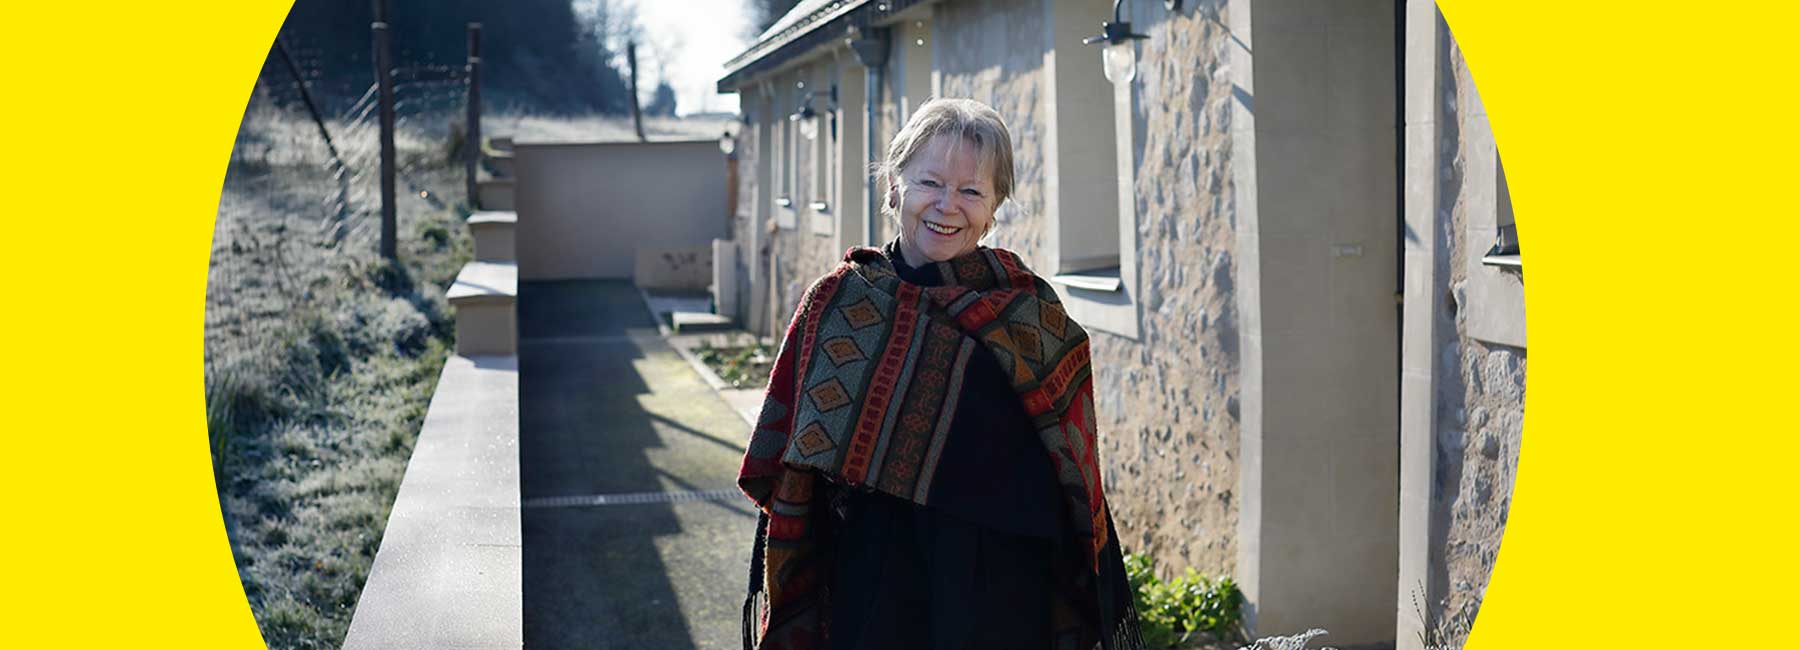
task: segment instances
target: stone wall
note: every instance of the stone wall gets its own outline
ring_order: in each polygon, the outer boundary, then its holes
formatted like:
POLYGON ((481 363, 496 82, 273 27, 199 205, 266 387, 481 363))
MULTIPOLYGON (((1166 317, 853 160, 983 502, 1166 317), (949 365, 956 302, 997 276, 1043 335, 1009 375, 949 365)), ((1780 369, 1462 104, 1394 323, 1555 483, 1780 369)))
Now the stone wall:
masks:
POLYGON ((1444 69, 1446 94, 1442 151, 1455 151, 1454 159, 1443 161, 1440 214, 1448 213, 1451 222, 1445 244, 1451 253, 1441 257, 1438 277, 1449 278, 1447 308, 1439 315, 1439 384, 1434 497, 1432 579, 1428 592, 1441 597, 1426 605, 1426 618, 1450 647, 1461 647, 1477 611, 1493 568, 1507 516, 1521 444, 1526 358, 1525 349, 1473 339, 1468 326, 1470 257, 1483 255, 1492 241, 1464 234, 1474 201, 1490 201, 1494 198, 1474 189, 1474 178, 1464 178, 1472 156, 1493 156, 1486 117, 1460 50, 1452 44, 1444 69))
POLYGON ((940 4, 935 25, 943 96, 975 99, 993 107, 1007 124, 1014 146, 1015 187, 1011 199, 997 211, 995 228, 984 243, 1018 252, 1035 270, 1044 271, 1047 224, 1044 217, 1045 137, 1049 128, 1044 111, 1044 13, 1042 0, 985 0, 940 4))
MULTIPOLYGON (((774 282, 769 285, 774 303, 771 335, 779 337, 792 317, 805 291, 814 281, 828 272, 841 258, 843 251, 838 249, 832 232, 814 233, 815 218, 836 219, 831 215, 819 215, 811 207, 813 200, 824 198, 822 185, 829 182, 830 173, 815 173, 819 157, 817 140, 810 141, 793 135, 793 126, 775 131, 782 137, 795 139, 790 145, 795 153, 790 172, 793 180, 792 208, 773 207, 773 212, 791 210, 793 228, 778 229, 770 239, 769 253, 774 256, 774 282)), ((810 62, 797 70, 779 75, 774 83, 780 88, 795 89, 798 81, 804 80, 808 89, 818 93, 814 106, 823 113, 830 82, 822 70, 832 62, 828 56, 810 62)), ((786 122, 788 113, 795 109, 804 90, 790 90, 787 94, 794 98, 790 105, 776 105, 770 118, 786 122)), ((817 139, 831 138, 829 125, 822 114, 817 139)), ((772 196, 781 196, 786 189, 776 189, 772 196)), ((766 257, 762 261, 766 268, 770 261, 766 257)), ((780 151, 783 145, 777 144, 775 148, 780 151)), ((840 132, 839 137, 851 137, 840 132)))
POLYGON ((1151 38, 1141 42, 1137 83, 1135 158, 1141 337, 1137 342, 1103 333, 1094 334, 1096 384, 1103 421, 1103 457, 1108 459, 1108 484, 1124 539, 1133 550, 1142 549, 1163 560, 1165 573, 1189 566, 1211 575, 1232 575, 1236 565, 1239 360, 1235 300, 1235 225, 1229 135, 1231 84, 1223 70, 1228 42, 1221 2, 1200 2, 1173 15, 1165 14, 1161 2, 1133 2, 1135 21, 1151 38))
POLYGON ((737 158, 737 203, 734 209, 731 237, 738 248, 736 276, 738 284, 738 313, 728 314, 742 326, 748 328, 753 321, 750 317, 752 310, 762 307, 753 300, 751 269, 754 264, 763 264, 766 269, 766 258, 752 244, 752 229, 763 227, 756 220, 758 201, 764 201, 767 190, 759 186, 766 180, 759 177, 759 158, 767 154, 758 148, 759 129, 767 129, 758 122, 766 110, 752 93, 742 93, 744 113, 752 118, 752 123, 741 125, 736 142, 735 154, 737 158))
MULTIPOLYGON (((1143 42, 1138 80, 1136 217, 1139 247, 1142 335, 1135 341, 1091 329, 1106 485, 1125 548, 1159 557, 1166 573, 1190 566, 1212 575, 1230 575, 1235 565, 1238 350, 1233 288, 1235 243, 1228 133, 1230 82, 1221 71, 1227 42, 1219 1, 1168 16, 1158 1, 1133 8, 1151 39, 1143 42)), ((1049 128, 1044 111, 1044 2, 1027 0, 988 0, 940 4, 936 21, 943 95, 973 98, 991 104, 1007 120, 1015 141, 1016 191, 988 244, 1018 251, 1031 263, 1050 259, 1048 230, 1054 227, 1044 216, 1044 137, 1049 128)))

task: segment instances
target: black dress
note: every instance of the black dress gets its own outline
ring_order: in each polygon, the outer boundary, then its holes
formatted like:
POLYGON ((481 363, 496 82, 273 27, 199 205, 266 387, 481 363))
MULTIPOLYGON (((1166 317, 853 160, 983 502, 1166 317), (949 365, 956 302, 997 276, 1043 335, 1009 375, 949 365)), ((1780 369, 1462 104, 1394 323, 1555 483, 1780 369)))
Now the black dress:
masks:
MULTIPOLYGON (((830 645, 833 649, 928 648, 1050 648, 1052 644, 1052 604, 1056 563, 1066 561, 1067 548, 1058 542, 1065 528, 1061 493, 1049 458, 1019 400, 996 361, 982 348, 971 359, 934 483, 929 508, 880 493, 837 489, 830 493, 832 561, 828 610, 830 645)), ((910 268, 890 243, 886 252, 903 280, 926 286, 943 284, 936 267, 910 268)))

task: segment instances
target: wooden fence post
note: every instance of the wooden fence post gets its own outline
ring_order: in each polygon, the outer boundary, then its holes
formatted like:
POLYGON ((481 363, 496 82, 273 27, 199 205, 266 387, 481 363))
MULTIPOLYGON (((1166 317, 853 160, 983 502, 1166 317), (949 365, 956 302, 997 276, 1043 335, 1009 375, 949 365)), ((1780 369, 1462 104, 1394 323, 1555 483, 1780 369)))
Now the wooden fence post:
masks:
POLYGON ((392 260, 397 258, 397 222, 395 200, 395 156, 394 139, 395 117, 389 22, 389 0, 374 0, 375 20, 372 25, 375 64, 379 97, 381 222, 380 253, 383 258, 392 260))
POLYGON ((638 69, 635 42, 628 42, 627 51, 628 64, 630 77, 630 96, 632 112, 637 137, 640 142, 648 141, 644 132, 638 90, 638 69))
POLYGON ((468 54, 466 71, 467 93, 465 156, 466 186, 467 201, 472 210, 478 208, 478 195, 477 172, 482 155, 481 106, 481 70, 480 39, 482 23, 470 22, 467 29, 467 44, 468 54))

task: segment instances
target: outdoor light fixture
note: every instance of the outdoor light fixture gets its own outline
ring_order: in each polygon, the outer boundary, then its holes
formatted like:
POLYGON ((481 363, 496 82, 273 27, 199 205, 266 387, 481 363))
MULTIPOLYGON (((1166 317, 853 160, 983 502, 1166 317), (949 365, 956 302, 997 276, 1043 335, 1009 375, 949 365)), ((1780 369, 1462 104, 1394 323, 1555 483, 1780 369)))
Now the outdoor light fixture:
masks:
POLYGON ((804 97, 798 110, 789 116, 789 120, 798 126, 800 135, 808 141, 816 140, 818 132, 818 113, 812 108, 813 92, 808 92, 804 97))
POLYGON ((1103 31, 1101 35, 1084 39, 1083 44, 1105 43, 1102 54, 1104 75, 1112 84, 1128 83, 1135 78, 1135 40, 1147 39, 1147 35, 1132 32, 1132 25, 1122 19, 1122 0, 1115 0, 1113 22, 1103 22, 1103 31))
POLYGON ((736 143, 734 134, 728 129, 726 129, 720 139, 718 145, 721 152, 728 157, 735 156, 736 143))

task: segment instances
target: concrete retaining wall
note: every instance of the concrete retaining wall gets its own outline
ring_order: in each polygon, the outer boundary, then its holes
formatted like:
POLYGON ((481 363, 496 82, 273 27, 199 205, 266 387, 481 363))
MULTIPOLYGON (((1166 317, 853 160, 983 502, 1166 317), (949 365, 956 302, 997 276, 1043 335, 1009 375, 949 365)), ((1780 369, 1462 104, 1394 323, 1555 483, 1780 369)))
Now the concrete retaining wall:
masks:
POLYGON ((642 248, 636 251, 633 275, 636 286, 648 289, 705 291, 712 281, 713 269, 713 245, 709 242, 702 246, 691 246, 669 249, 642 248))
POLYGON ((633 277, 636 251, 709 246, 711 239, 727 236, 726 166, 714 140, 700 141, 636 143, 516 143, 515 157, 518 174, 515 201, 518 218, 516 249, 521 281, 633 277))

